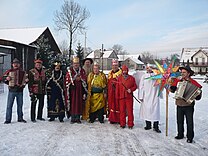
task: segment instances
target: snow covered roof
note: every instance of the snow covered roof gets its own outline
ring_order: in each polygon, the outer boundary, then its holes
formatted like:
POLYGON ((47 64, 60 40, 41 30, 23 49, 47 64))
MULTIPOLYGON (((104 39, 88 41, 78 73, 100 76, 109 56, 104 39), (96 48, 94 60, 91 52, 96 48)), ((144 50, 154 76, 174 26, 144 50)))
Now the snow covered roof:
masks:
POLYGON ((208 52, 208 47, 202 47, 198 48, 184 48, 182 51, 180 62, 184 62, 182 61, 187 62, 188 59, 190 63, 191 61, 191 57, 200 50, 205 51, 203 52, 208 52))
POLYGON ((124 61, 129 58, 130 59, 136 63, 137 64, 145 64, 139 60, 138 59, 138 55, 117 55, 119 59, 117 60, 122 61, 124 61))
POLYGON ((29 45, 30 44, 36 40, 47 28, 48 27, 44 27, 40 28, 20 28, 14 29, 16 28, 8 29, 0 29, 0 39, 2 39, 16 42, 29 45))
POLYGON ((1 53, 0 51, 0 57, 5 56, 7 55, 5 53, 1 53))
MULTIPOLYGON (((113 50, 105 50, 107 51, 102 51, 104 52, 103 57, 104 58, 109 58, 110 56, 113 52, 113 50)), ((94 58, 95 54, 94 56, 94 53, 99 50, 96 50, 92 52, 85 58, 94 58)), ((99 51, 101 52, 100 49, 99 51)))
POLYGON ((1 48, 13 49, 17 49, 15 47, 11 46, 0 45, 0 49, 1 48))

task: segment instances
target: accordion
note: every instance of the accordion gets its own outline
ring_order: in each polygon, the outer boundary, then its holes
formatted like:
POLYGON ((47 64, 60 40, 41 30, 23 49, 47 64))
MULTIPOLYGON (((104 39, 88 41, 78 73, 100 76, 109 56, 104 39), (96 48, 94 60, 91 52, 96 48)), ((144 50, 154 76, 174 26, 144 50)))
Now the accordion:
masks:
POLYGON ((17 71, 17 73, 16 73, 13 71, 9 72, 9 75, 8 75, 11 79, 9 82, 9 87, 20 86, 26 85, 25 79, 26 81, 27 76, 26 72, 22 71, 17 71))
POLYGON ((173 98, 177 99, 181 99, 185 100, 188 104, 190 104, 194 101, 197 96, 201 94, 202 90, 201 92, 201 88, 198 87, 187 81, 181 81, 183 82, 178 82, 177 89, 175 95, 175 97, 173 98))

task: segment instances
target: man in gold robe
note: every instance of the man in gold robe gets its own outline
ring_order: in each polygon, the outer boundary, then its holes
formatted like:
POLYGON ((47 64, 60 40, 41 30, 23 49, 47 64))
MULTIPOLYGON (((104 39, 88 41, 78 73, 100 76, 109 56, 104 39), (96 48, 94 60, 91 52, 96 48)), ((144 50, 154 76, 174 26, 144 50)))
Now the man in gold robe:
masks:
POLYGON ((100 71, 99 72, 100 67, 98 63, 94 63, 93 68, 93 72, 90 73, 87 80, 88 86, 88 95, 86 103, 86 113, 85 119, 87 119, 89 118, 91 123, 93 123, 97 117, 100 123, 104 123, 104 114, 106 106, 107 88, 107 79, 104 73, 100 71))

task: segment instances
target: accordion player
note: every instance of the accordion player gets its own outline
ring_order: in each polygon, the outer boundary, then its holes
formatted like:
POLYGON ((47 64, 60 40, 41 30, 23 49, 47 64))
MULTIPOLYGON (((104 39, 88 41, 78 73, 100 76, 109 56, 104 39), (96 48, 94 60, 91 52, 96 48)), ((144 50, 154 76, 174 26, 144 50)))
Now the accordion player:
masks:
POLYGON ((173 98, 177 99, 181 99, 185 100, 188 104, 192 104, 192 103, 196 98, 197 96, 201 94, 202 91, 200 87, 198 87, 190 82, 188 81, 180 81, 182 82, 178 82, 177 87, 175 94, 175 97, 173 98))

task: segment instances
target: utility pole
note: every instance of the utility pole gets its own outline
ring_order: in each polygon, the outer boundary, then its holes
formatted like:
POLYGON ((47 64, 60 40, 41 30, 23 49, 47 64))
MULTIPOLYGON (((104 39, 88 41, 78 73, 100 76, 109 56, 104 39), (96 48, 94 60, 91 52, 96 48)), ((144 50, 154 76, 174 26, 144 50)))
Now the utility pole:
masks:
POLYGON ((84 55, 84 59, 86 56, 86 38, 87 40, 86 31, 85 33, 85 42, 84 55))
POLYGON ((102 50, 101 48, 102 54, 102 73, 103 71, 103 56, 104 54, 103 49, 104 45, 102 43, 102 50))

